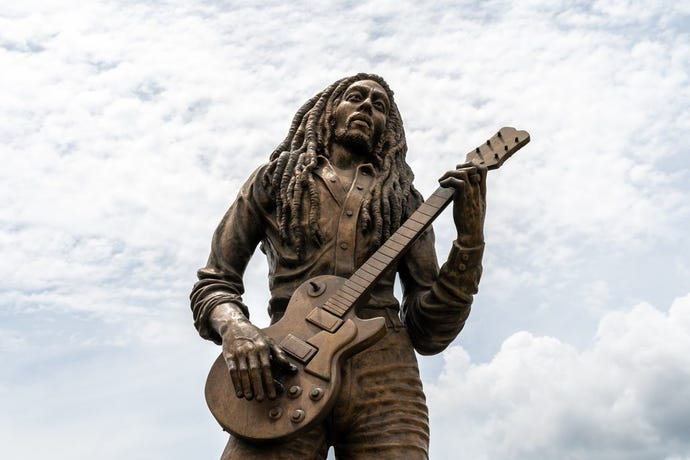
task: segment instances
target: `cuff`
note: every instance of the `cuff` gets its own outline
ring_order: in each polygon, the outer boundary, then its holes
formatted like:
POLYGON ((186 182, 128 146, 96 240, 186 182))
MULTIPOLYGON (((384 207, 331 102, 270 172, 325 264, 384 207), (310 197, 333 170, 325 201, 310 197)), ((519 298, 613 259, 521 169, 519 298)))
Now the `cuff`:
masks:
POLYGON ((455 240, 447 261, 442 267, 439 273, 438 285, 436 294, 440 296, 460 299, 471 302, 471 296, 478 292, 478 287, 482 272, 482 261, 484 249, 484 244, 470 248, 463 247, 455 240))

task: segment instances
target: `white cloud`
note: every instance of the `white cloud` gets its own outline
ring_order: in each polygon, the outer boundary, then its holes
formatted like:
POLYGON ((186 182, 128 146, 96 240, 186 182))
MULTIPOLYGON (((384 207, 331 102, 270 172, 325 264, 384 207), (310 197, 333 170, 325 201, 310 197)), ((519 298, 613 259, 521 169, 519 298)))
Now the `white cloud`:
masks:
POLYGON ((425 385, 432 416, 432 446, 435 459, 454 459, 459 448, 465 457, 479 459, 532 459, 555 458, 580 459, 637 459, 684 458, 690 455, 690 443, 686 437, 690 426, 690 358, 687 353, 690 342, 690 294, 674 301, 667 313, 642 303, 627 312, 610 313, 601 320, 596 336, 590 346, 580 350, 553 337, 539 337, 523 331, 510 336, 488 363, 473 363, 464 349, 456 345, 444 353, 444 368, 438 380, 425 385))
MULTIPOLYGON (((427 194, 435 188, 436 178, 502 124, 530 130, 533 141, 500 171, 491 174, 484 278, 464 337, 472 356, 493 354, 504 338, 518 330, 529 329, 506 344, 533 352, 535 361, 560 362, 568 369, 588 355, 564 343, 584 344, 602 315, 643 299, 659 305, 688 289, 688 161, 681 147, 690 131, 690 46, 687 40, 688 7, 681 3, 501 1, 420 2, 291 2, 165 1, 51 2, 28 0, 0 5, 0 254, 0 316, 3 322, 0 349, 8 354, 7 381, 36 381, 42 395, 49 395, 38 380, 70 386, 86 372, 94 386, 116 381, 118 367, 99 381, 92 368, 74 357, 98 357, 113 346, 127 356, 118 365, 139 362, 140 346, 175 355, 190 346, 175 341, 194 335, 187 297, 196 269, 205 262, 213 229, 242 182, 285 135, 293 113, 306 99, 339 77, 361 71, 378 72, 390 82, 405 120, 416 183, 427 194), (55 374, 43 371, 45 351, 67 372, 55 374)), ((266 270, 257 259, 247 270, 247 302, 265 325, 266 270)), ((54 429, 37 416, 10 432, 23 444, 54 429)), ((97 424, 96 419, 60 407, 62 437, 74 428, 97 424)), ((22 401, 32 401, 31 392, 12 387, 16 402, 0 418, 4 428, 22 413, 22 401)), ((144 436, 125 432, 112 455, 141 452, 144 436)), ((122 408, 103 399, 98 417, 108 428, 120 425, 122 408)), ((158 414, 190 388, 163 387, 151 411, 158 414)), ((455 235, 448 214, 436 226, 441 258, 455 235)), ((177 364, 202 379, 206 369, 189 356, 177 364)), ((496 450, 515 442, 499 419, 485 430, 504 431, 496 450)), ((208 438, 186 439, 185 446, 220 442, 221 433, 208 431, 208 438)), ((640 402, 633 393, 618 409, 635 415, 640 402)), ((560 418, 552 413, 540 439, 546 444, 560 418)), ((157 376, 169 382, 178 379, 168 366, 156 367, 157 376)), ((128 372, 133 387, 153 383, 128 372)), ((184 417, 177 417, 179 437, 190 427, 184 417)), ((492 451, 478 444, 476 459, 492 451)), ((589 433, 571 426, 568 436, 589 433)), ((652 434, 660 424, 649 419, 652 434)))

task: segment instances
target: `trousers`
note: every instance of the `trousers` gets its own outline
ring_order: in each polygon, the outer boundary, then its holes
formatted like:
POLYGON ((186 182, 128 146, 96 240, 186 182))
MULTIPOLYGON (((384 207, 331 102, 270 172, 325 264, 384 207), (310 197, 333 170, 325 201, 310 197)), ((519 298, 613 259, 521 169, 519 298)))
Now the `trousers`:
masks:
POLYGON ((305 434, 282 443, 266 445, 253 444, 231 436, 220 460, 326 460, 329 447, 333 446, 337 460, 361 460, 366 459, 395 460, 403 458, 410 460, 428 460, 429 431, 428 412, 420 378, 416 357, 406 328, 389 327, 385 336, 377 343, 348 359, 342 367, 343 384, 334 407, 325 420, 305 434))

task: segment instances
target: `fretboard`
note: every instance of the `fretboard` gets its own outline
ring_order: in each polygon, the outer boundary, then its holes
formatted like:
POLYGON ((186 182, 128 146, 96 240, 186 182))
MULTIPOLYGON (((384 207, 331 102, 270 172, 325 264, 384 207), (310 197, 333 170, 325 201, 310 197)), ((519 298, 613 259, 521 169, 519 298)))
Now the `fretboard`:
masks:
POLYGON ((393 266, 412 244, 447 206, 453 198, 454 189, 439 187, 398 229, 343 285, 337 292, 326 301, 322 308, 339 317, 343 317, 381 278, 389 268, 393 266))

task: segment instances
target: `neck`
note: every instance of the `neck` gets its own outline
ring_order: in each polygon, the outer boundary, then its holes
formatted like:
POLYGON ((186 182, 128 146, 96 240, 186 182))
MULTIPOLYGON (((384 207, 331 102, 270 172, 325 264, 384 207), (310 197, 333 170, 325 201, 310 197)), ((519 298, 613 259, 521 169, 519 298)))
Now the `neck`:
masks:
POLYGON ((330 153, 330 160, 333 165, 341 169, 346 169, 355 168, 359 165, 368 161, 368 154, 362 153, 354 150, 336 142, 331 144, 330 153))

